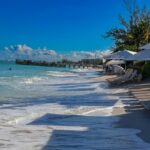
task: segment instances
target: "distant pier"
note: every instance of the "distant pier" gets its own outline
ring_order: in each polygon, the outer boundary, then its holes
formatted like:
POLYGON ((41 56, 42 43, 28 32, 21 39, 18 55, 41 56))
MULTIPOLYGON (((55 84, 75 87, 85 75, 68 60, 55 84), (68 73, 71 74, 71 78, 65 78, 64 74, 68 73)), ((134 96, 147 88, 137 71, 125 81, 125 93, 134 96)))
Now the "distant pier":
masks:
POLYGON ((25 65, 29 65, 40 66, 55 67, 61 67, 76 68, 87 68, 92 66, 90 65, 86 65, 82 63, 76 62, 63 61, 57 62, 53 62, 39 61, 26 60, 22 60, 16 59, 16 64, 25 65))
POLYGON ((97 67, 101 65, 99 61, 95 59, 84 59, 80 61, 76 62, 74 62, 66 60, 59 61, 55 62, 39 61, 26 60, 16 59, 16 64, 25 65, 31 65, 40 66, 55 67, 61 67, 76 68, 86 68, 93 67, 97 67))

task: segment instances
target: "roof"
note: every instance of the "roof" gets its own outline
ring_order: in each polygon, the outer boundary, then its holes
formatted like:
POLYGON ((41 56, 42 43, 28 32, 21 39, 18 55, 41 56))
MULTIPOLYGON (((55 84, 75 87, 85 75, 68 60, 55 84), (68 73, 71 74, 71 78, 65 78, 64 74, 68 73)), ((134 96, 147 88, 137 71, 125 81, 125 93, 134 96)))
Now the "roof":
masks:
POLYGON ((140 47, 139 49, 143 50, 148 49, 150 49, 150 43, 149 43, 145 45, 140 47))
POLYGON ((126 60, 130 57, 136 54, 137 53, 132 51, 126 50, 122 50, 124 51, 119 51, 111 54, 104 58, 107 59, 112 59, 119 60, 117 59, 122 60, 126 60))
POLYGON ((150 59, 150 49, 146 49, 144 50, 143 50, 139 52, 135 55, 128 58, 128 60, 132 60, 135 61, 133 60, 138 61, 149 61, 150 59))
POLYGON ((114 65, 125 64, 125 61, 123 60, 111 60, 107 62, 106 65, 114 65))

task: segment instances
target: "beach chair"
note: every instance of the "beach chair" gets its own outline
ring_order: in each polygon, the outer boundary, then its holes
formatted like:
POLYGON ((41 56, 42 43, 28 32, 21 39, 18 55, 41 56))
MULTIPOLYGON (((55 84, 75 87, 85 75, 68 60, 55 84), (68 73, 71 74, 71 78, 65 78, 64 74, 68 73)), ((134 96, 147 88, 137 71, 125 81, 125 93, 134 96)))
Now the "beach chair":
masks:
POLYGON ((121 75, 125 74, 125 72, 124 68, 118 65, 113 65, 113 72, 116 74, 121 75))
POLYGON ((142 78, 142 74, 140 73, 139 73, 136 78, 137 83, 138 82, 141 82, 143 77, 142 78))
POLYGON ((133 70, 133 71, 128 77, 121 81, 119 81, 121 82, 117 84, 120 84, 125 83, 130 81, 134 81, 134 80, 138 75, 137 70, 133 70))
POLYGON ((115 84, 119 85, 130 81, 133 81, 137 75, 137 70, 134 70, 132 69, 130 70, 123 76, 118 79, 112 81, 108 81, 112 84, 115 84))
POLYGON ((111 83, 115 83, 126 79, 130 77, 133 72, 133 69, 127 69, 127 70, 124 75, 118 77, 112 78, 107 79, 107 81, 111 83))

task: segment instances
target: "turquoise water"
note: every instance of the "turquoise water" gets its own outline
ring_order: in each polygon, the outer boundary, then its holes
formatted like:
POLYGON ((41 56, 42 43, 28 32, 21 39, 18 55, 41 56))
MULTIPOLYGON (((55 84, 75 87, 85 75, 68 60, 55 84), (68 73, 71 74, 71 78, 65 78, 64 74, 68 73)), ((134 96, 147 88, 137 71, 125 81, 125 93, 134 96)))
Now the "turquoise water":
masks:
POLYGON ((45 85, 52 83, 56 83, 59 82, 60 78, 58 77, 65 78, 72 75, 71 72, 70 73, 68 72, 72 69, 66 68, 44 67, 36 66, 17 65, 13 62, 2 62, 1 60, 0 65, 0 101, 2 101, 15 100, 20 98, 27 97, 42 96, 43 94, 48 95, 50 90, 48 86, 46 89, 45 85), (44 93, 43 91, 44 89, 44 93))
POLYGON ((67 68, 62 68, 50 67, 32 66, 28 65, 30 66, 24 65, 16 65, 15 62, 8 62, 0 61, 0 68, 1 74, 0 72, 0 77, 24 77, 38 75, 42 75, 47 71, 68 71, 71 69, 67 68), (13 70, 9 70, 10 67, 13 70))

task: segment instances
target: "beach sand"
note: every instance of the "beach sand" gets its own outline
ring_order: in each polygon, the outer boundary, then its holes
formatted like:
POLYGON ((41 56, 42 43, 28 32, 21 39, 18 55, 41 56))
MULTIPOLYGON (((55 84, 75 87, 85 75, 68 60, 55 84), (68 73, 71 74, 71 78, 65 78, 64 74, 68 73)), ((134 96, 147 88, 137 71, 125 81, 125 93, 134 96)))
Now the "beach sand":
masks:
MULTIPOLYGON (((60 77, 56 79, 60 81, 59 82, 53 79, 54 81, 47 82, 47 79, 42 82, 43 88, 45 90, 51 91, 52 95, 30 98, 26 97, 22 100, 11 103, 1 105, 0 114, 0 150, 53 150, 106 150, 149 150, 150 146, 149 141, 149 114, 130 93, 128 86, 110 87, 106 81, 106 79, 112 77, 111 75, 104 75, 103 73, 98 76, 94 73, 100 69, 91 71, 85 70, 78 70, 78 72, 74 72, 72 77, 68 77, 68 72, 66 77, 60 77)), ((37 85, 40 87, 40 83, 38 83, 37 85)))
MULTIPOLYGON (((148 143, 150 143, 150 132, 149 128, 150 122, 150 111, 146 110, 140 102, 134 96, 131 92, 130 89, 132 89, 132 87, 136 87, 136 84, 131 84, 123 86, 122 85, 110 87, 108 87, 114 90, 120 90, 125 91, 116 95, 119 96, 119 103, 125 104, 124 105, 124 107, 121 107, 116 105, 116 107, 113 107, 113 110, 112 115, 115 116, 119 116, 120 118, 121 119, 117 122, 116 123, 115 127, 118 128, 131 128, 140 130, 140 132, 136 134, 139 137, 144 141, 148 143)), ((103 75, 105 76, 97 77, 92 80, 99 81, 103 82, 101 81, 107 82, 106 79, 115 77, 115 75, 103 75)))

